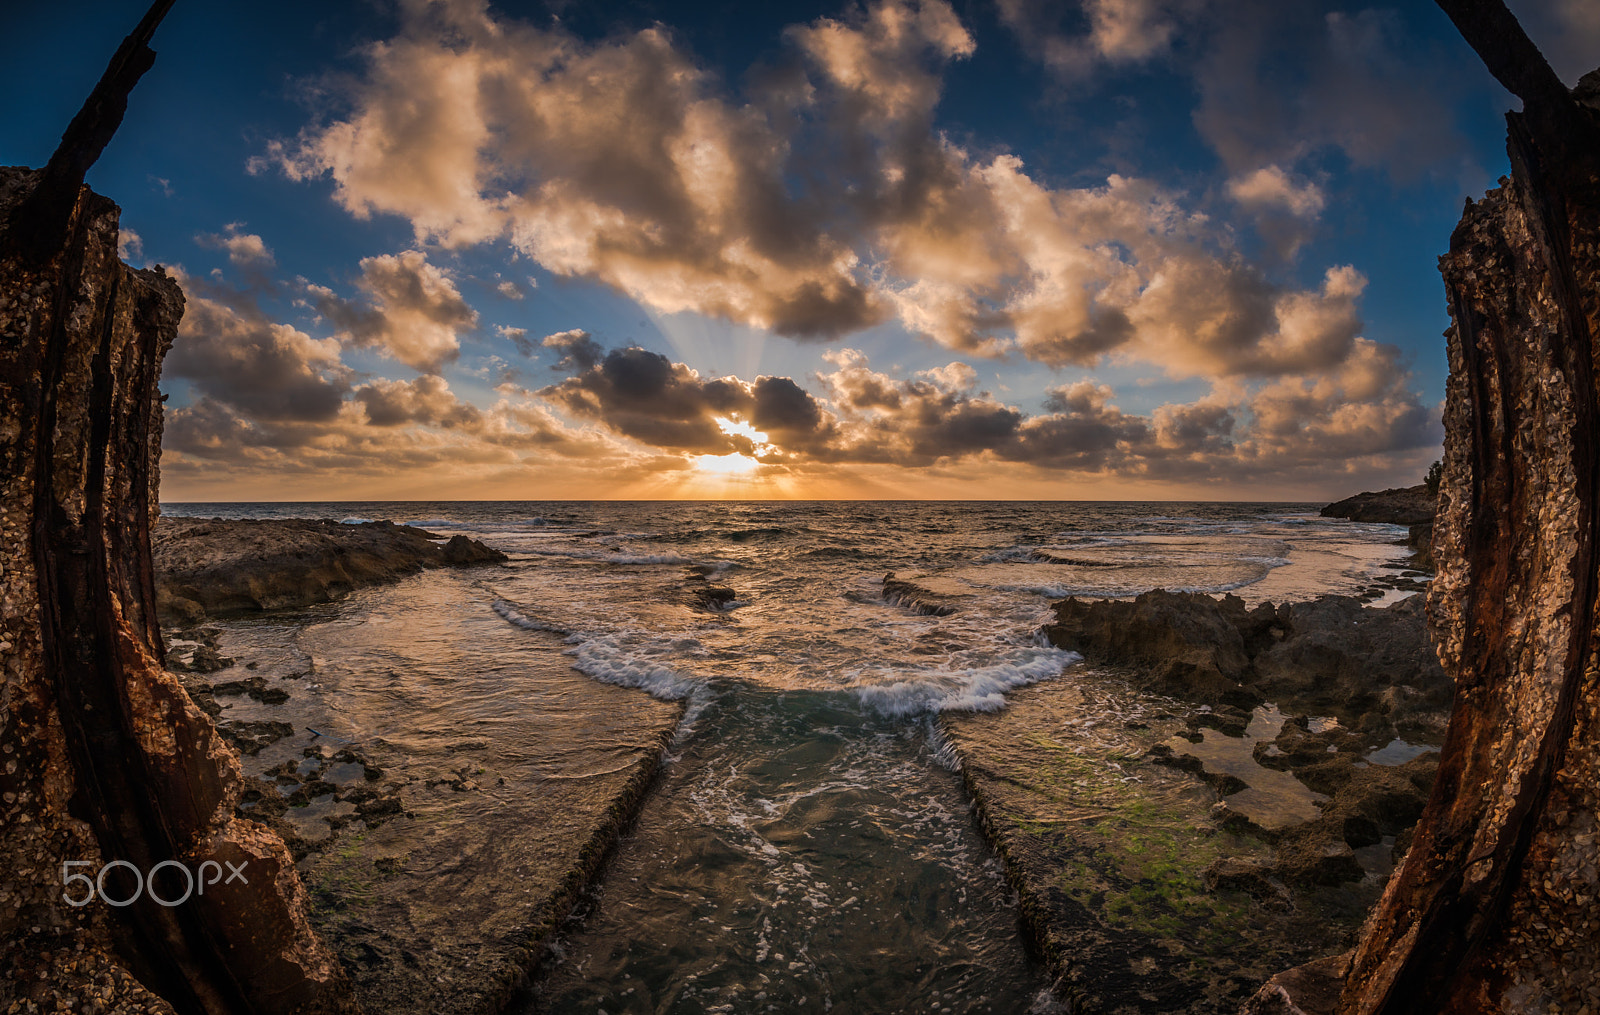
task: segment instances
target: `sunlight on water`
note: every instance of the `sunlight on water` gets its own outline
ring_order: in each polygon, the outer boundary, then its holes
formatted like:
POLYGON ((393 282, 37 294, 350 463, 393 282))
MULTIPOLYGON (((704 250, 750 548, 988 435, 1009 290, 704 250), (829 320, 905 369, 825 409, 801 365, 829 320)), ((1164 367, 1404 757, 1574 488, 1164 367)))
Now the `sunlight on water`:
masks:
POLYGON ((506 799, 537 793, 550 780, 606 771, 609 721, 554 684, 529 682, 518 654, 556 644, 589 680, 691 703, 671 759, 632 836, 622 843, 581 929, 562 942, 548 978, 523 1008, 551 1012, 1029 1011, 1047 992, 1043 971, 1021 946, 1017 913, 998 862, 974 829, 958 778, 941 760, 931 717, 945 711, 999 710, 1016 689, 1056 679, 1077 658, 1038 637, 1054 597, 1131 595, 1158 587, 1240 595, 1252 602, 1364 591, 1401 556, 1397 527, 1326 521, 1295 505, 1131 504, 665 503, 166 505, 167 513, 386 518, 482 539, 512 555, 507 566, 428 574, 290 618, 229 628, 270 666, 311 668, 321 682, 304 686, 322 724, 405 758, 448 758, 463 745, 488 744, 505 759, 506 799), (519 737, 570 744, 571 772, 517 767, 519 737), (905 586, 885 596, 887 573, 905 586))

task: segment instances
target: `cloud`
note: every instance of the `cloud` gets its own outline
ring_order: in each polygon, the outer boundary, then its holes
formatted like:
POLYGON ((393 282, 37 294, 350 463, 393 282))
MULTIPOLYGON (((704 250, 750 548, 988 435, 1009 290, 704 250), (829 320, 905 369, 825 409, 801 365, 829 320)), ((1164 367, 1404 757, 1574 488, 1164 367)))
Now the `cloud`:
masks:
POLYGON ((178 274, 187 294, 187 304, 172 351, 165 360, 165 373, 191 381, 199 395, 265 421, 325 422, 337 416, 350 386, 350 371, 341 363, 339 342, 330 339, 318 340, 291 326, 271 321, 249 296, 208 289, 196 279, 178 274))
POLYGON ((1289 166, 1324 149, 1338 149, 1357 166, 1382 169, 1402 183, 1437 168, 1454 172, 1467 147, 1445 102, 1446 84, 1461 65, 1437 45, 1424 44, 1398 10, 1372 8, 1351 13, 1333 8, 1329 3, 1283 5, 1272 0, 1242 0, 1218 8, 1209 24, 1208 42, 1193 71, 1201 98, 1193 118, 1198 129, 1236 175, 1267 165, 1289 166))
POLYGON ((364 406, 368 422, 376 426, 394 426, 406 423, 418 423, 445 428, 472 427, 482 422, 482 413, 474 406, 460 402, 450 390, 446 380, 435 375, 424 375, 408 382, 380 379, 354 389, 353 398, 364 406))
POLYGON ((1580 77, 1600 66, 1600 7, 1590 0, 1514 0, 1510 4, 1528 33, 1540 48, 1555 71, 1572 87, 1580 77))
POLYGON ((718 455, 754 449, 749 438, 728 434, 716 422, 717 417, 748 412, 751 400, 748 389, 737 381, 705 380, 691 367, 668 360, 665 356, 636 347, 612 350, 600 359, 587 354, 593 343, 581 332, 563 347, 581 350, 564 360, 579 371, 573 376, 537 392, 541 397, 574 416, 600 422, 614 432, 652 446, 675 452, 718 455))
POLYGON ((1052 388, 1037 414, 975 389, 976 371, 959 361, 904 379, 873 370, 865 355, 849 348, 826 354, 834 370, 817 376, 821 398, 783 377, 710 379, 657 353, 635 348, 613 350, 565 380, 537 393, 561 411, 643 445, 676 454, 720 456, 739 453, 781 470, 878 465, 923 469, 957 463, 1008 463, 1061 475, 1105 478, 1233 482, 1311 476, 1355 462, 1379 462, 1436 444, 1441 437, 1436 414, 1419 404, 1408 387, 1409 375, 1395 350, 1360 339, 1349 362, 1328 376, 1285 376, 1264 385, 1221 385, 1197 402, 1161 405, 1146 416, 1126 412, 1115 404, 1112 388, 1087 379, 1052 388))
MULTIPOLYGON (((963 356, 1020 356, 1059 370, 1145 361, 1169 376, 1264 381, 1336 368, 1357 349, 1362 275, 1333 265, 1316 287, 1287 286, 1241 256, 1229 236, 1185 195, 1136 176, 1109 175, 1100 186, 1048 187, 1010 153, 974 153, 933 126, 946 66, 974 53, 974 39, 944 0, 878 0, 847 15, 790 27, 784 53, 754 73, 738 99, 658 27, 590 44, 555 28, 498 17, 473 0, 407 4, 398 35, 365 51, 365 72, 346 94, 347 109, 259 159, 297 179, 330 178, 335 199, 354 215, 399 214, 422 240, 458 246, 502 239, 552 273, 599 279, 657 312, 698 312, 800 338, 833 339, 890 319, 963 356)), ((1309 151, 1336 145, 1356 160, 1395 166, 1453 143, 1443 112, 1427 107, 1426 71, 1406 56, 1407 26, 1394 13, 1305 10, 1252 0, 1238 19, 1198 0, 1092 0, 1080 9, 1082 25, 1053 22, 1081 52, 1070 60, 1123 67, 1166 58, 1180 26, 1201 26, 1207 45, 1191 66, 1201 98, 1195 121, 1234 175, 1227 191, 1282 257, 1293 256, 1327 201, 1319 181, 1298 167, 1309 151)), ((447 276, 412 250, 389 259, 450 297, 403 329, 386 324, 407 304, 364 275, 372 309, 317 303, 354 344, 379 344, 416 369, 434 372, 456 355, 458 331, 475 323, 447 276)), ((545 343, 572 375, 549 395, 584 419, 625 412, 607 370, 645 369, 649 353, 602 352, 587 335, 545 343)), ((622 432, 681 449, 730 446, 704 407, 673 421, 637 405, 622 432)), ((658 395, 686 412, 708 383, 665 370, 658 395)), ((949 435, 1003 427, 1006 414, 968 399, 949 435)), ((1001 12, 1016 27, 1043 24, 1044 8, 1009 0, 1001 12)), ((910 428, 898 432, 906 448, 933 448, 910 428)), ((503 331, 528 356, 535 343, 503 331)), ((1196 425, 1171 417, 1173 435, 1196 425)))
POLYGON ((1318 183, 1290 173, 1276 165, 1268 165, 1247 173, 1235 175, 1227 182, 1227 191, 1234 201, 1253 217, 1256 231, 1279 257, 1288 260, 1311 238, 1314 226, 1326 204, 1326 195, 1318 183))
POLYGON ((519 301, 525 298, 524 294, 520 288, 515 282, 508 280, 504 280, 497 284, 496 289, 502 296, 512 300, 519 301))
POLYGON ((1270 209, 1284 211, 1296 217, 1314 219, 1319 216, 1325 204, 1325 195, 1314 182, 1293 180, 1280 166, 1268 165, 1250 173, 1233 177, 1228 183, 1228 191, 1235 201, 1248 208, 1256 210, 1270 209))
POLYGON ((1074 81, 1085 79, 1102 66, 1138 64, 1167 55, 1179 30, 1203 5, 1197 0, 1085 0, 1080 4, 1054 4, 1036 0, 998 0, 1002 20, 1017 36, 1021 46, 1056 72, 1074 81))
POLYGON ((573 329, 544 336, 540 344, 545 348, 557 350, 562 358, 551 368, 558 371, 582 372, 592 369, 601 359, 604 350, 591 338, 588 332, 581 329, 573 329))
POLYGON ((528 331, 523 328, 501 325, 497 325, 495 329, 500 336, 510 341, 521 355, 528 358, 536 358, 538 345, 528 337, 528 331))
POLYGON ((229 223, 221 234, 201 234, 195 237, 195 241, 204 248, 226 250, 230 262, 235 268, 262 271, 272 268, 276 264, 274 254, 259 235, 241 232, 242 223, 229 223))
POLYGON ((315 308, 340 330, 342 339, 356 348, 375 347, 417 371, 436 373, 459 356, 459 333, 477 325, 478 314, 466 303, 447 271, 429 263, 423 251, 409 250, 400 253, 365 258, 360 262, 361 274, 356 284, 365 297, 364 303, 348 302, 326 287, 309 284, 306 288, 315 308))
POLYGON ((118 236, 118 258, 130 263, 136 260, 143 260, 144 255, 142 239, 137 232, 125 226, 120 226, 118 236))

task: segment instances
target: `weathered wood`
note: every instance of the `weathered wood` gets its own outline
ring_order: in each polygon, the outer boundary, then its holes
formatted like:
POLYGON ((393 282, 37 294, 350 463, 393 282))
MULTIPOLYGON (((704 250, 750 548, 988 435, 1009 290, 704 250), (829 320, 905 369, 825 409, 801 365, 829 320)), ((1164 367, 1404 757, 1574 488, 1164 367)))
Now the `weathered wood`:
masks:
POLYGON ((129 93, 154 62, 156 55, 148 44, 175 0, 155 0, 140 23, 121 43, 99 81, 62 136, 61 141, 30 193, 10 211, 3 233, 9 253, 37 262, 60 250, 70 234, 69 220, 87 173, 116 132, 126 112, 129 93))
MULTIPOLYGON (((0 168, 0 426, 0 864, 0 1010, 100 1010, 205 1013, 349 1013, 355 1010, 343 972, 309 926, 299 879, 282 841, 262 827, 234 816, 242 785, 237 759, 163 664, 148 538, 155 513, 161 426, 159 371, 184 309, 181 289, 160 270, 135 271, 117 261, 117 206, 81 186, 82 176, 121 119, 129 87, 150 63, 146 40, 171 0, 164 0, 126 42, 45 172, 0 168), (119 869, 102 886, 128 906, 71 905, 62 890, 70 860, 92 872, 120 860, 146 876, 168 861, 195 873, 208 861, 243 869, 244 882, 219 882, 175 905, 161 905, 119 869)), ((163 897, 179 898, 185 882, 169 869, 163 897)))
POLYGON ((1600 321, 1600 117, 1571 98, 1498 0, 1438 0, 1497 77, 1524 100, 1524 112, 1508 115, 1512 176, 1481 202, 1469 203, 1441 265, 1451 314, 1444 479, 1433 551, 1439 569, 1428 602, 1442 662, 1457 681, 1456 702, 1434 795, 1417 828, 1411 852, 1391 880, 1351 959, 1339 1006, 1342 1013, 1600 1011, 1600 922, 1593 918, 1600 887, 1595 840, 1600 773, 1600 634, 1595 595, 1599 587, 1600 413, 1595 342, 1600 321))

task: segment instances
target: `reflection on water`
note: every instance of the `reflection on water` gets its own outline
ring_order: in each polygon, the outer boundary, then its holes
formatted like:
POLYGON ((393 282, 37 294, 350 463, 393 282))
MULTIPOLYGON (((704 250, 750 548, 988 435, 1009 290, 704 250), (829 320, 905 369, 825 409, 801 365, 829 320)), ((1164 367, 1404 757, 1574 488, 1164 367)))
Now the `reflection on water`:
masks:
POLYGON ((668 772, 609 871, 592 915, 525 1011, 572 1012, 1026 1012, 1047 986, 1043 973, 1019 945, 1017 916, 998 863, 982 842, 966 810, 957 777, 935 763, 927 747, 925 726, 865 714, 850 698, 806 692, 778 694, 742 687, 721 694, 668 772))
MULTIPOLYGON (((618 772, 641 747, 618 718, 630 691, 601 710, 554 675, 529 670, 527 653, 558 647, 586 678, 690 703, 672 760, 547 980, 524 1008, 552 1012, 852 1011, 1021 1012, 1040 1002, 1044 973, 1024 952, 1002 870, 974 829, 957 777, 939 764, 928 744, 933 713, 999 708, 1016 689, 1057 678, 1073 656, 1038 640, 1052 597, 1130 595, 1154 587, 1236 592, 1251 603, 1364 590, 1403 556, 1396 527, 1319 520, 1302 505, 1131 504, 844 504, 545 503, 513 504, 166 505, 169 514, 388 518, 479 538, 513 555, 507 566, 426 574, 321 610, 227 626, 229 652, 246 653, 274 678, 300 673, 294 694, 316 726, 423 773, 407 802, 440 822, 486 820, 495 807, 530 822, 549 787, 618 772), (934 617, 884 601, 884 574, 915 575, 953 608, 934 617), (481 793, 467 809, 432 777, 481 793)), ((300 740, 267 748, 260 764, 299 759, 300 740)), ((244 719, 270 715, 268 705, 230 701, 244 719)))

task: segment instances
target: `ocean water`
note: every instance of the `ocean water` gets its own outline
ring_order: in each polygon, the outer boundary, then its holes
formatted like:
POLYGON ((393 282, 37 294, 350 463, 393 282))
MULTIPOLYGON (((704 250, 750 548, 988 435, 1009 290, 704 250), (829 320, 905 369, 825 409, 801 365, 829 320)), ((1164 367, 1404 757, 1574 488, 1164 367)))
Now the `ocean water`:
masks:
POLYGON ((453 682, 478 659, 498 676, 414 693, 428 732, 443 737, 539 706, 510 679, 519 644, 561 638, 573 667, 590 678, 689 703, 667 767, 635 830, 617 851, 581 925, 569 932, 525 1010, 558 1012, 855 1011, 1012 1012, 1049 1009, 1045 972, 1023 946, 1001 867, 978 835, 930 719, 942 710, 1001 710, 1009 690, 1070 676, 1075 657, 1037 635, 1055 597, 1127 596, 1155 588, 1237 594, 1252 602, 1372 592, 1406 555, 1399 527, 1319 519, 1310 504, 1129 503, 684 502, 166 504, 167 515, 391 519, 445 535, 465 533, 511 554, 508 565, 416 577, 451 623, 407 624, 383 594, 355 595, 335 609, 278 617, 240 629, 259 652, 271 642, 318 657, 329 723, 344 736, 428 746, 390 690, 395 672, 429 672, 430 660, 448 657, 453 682), (929 591, 944 608, 938 615, 883 596, 889 572, 929 591))

